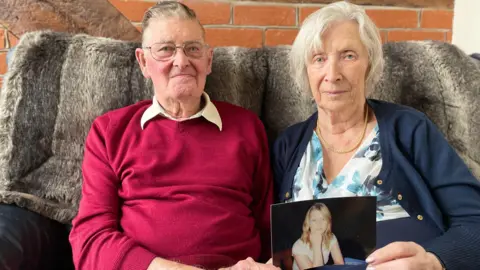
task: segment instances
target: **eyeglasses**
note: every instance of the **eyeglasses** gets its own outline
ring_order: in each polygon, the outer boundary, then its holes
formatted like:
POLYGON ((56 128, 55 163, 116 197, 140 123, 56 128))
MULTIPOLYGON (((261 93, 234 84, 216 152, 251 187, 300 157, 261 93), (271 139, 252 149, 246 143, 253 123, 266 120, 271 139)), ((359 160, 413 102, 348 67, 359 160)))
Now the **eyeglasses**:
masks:
POLYGON ((197 59, 201 58, 204 54, 209 45, 198 42, 189 42, 182 45, 178 46, 172 43, 156 43, 148 47, 144 47, 145 49, 149 49, 152 56, 155 60, 160 61, 166 61, 170 59, 175 55, 178 48, 181 48, 186 56, 190 58, 197 59))

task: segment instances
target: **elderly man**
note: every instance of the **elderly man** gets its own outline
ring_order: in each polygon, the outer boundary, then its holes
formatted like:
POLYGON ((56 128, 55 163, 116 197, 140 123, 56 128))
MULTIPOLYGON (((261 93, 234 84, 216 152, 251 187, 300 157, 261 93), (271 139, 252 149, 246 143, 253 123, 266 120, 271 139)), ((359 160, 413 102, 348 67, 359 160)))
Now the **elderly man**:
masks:
POLYGON ((142 48, 136 49, 136 57, 144 76, 152 81, 154 88, 154 98, 108 113, 95 119, 87 138, 83 168, 83 186, 79 212, 74 220, 70 237, 76 269, 194 269, 198 267, 210 269, 225 267, 241 268, 256 267, 268 269, 275 267, 254 262, 268 260, 270 253, 269 236, 270 206, 272 202, 272 179, 266 135, 262 123, 254 113, 230 104, 212 101, 204 91, 206 77, 211 71, 213 51, 205 42, 203 28, 192 10, 179 2, 159 2, 147 11, 144 18, 142 48))

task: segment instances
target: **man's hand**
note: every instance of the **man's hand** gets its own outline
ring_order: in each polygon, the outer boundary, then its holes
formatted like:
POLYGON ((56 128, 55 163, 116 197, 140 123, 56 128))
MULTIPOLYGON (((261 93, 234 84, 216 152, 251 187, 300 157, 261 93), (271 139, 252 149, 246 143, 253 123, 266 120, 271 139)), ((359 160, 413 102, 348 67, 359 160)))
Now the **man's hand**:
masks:
POLYGON ((425 251, 425 249, 419 245, 413 242, 394 242, 374 252, 367 258, 366 262, 369 264, 366 270, 392 270, 390 269, 399 270, 415 269, 434 270, 442 270, 443 268, 441 263, 437 257, 433 254, 425 251))
POLYGON ((158 257, 153 260, 152 261, 147 269, 148 270, 164 270, 168 269, 175 270, 202 270, 200 269, 195 267, 182 264, 176 262, 170 261, 158 257))
POLYGON ((250 258, 250 257, 245 260, 240 261, 236 264, 230 267, 218 269, 221 270, 280 270, 280 268, 276 267, 271 264, 264 264, 255 262, 252 258, 250 258))

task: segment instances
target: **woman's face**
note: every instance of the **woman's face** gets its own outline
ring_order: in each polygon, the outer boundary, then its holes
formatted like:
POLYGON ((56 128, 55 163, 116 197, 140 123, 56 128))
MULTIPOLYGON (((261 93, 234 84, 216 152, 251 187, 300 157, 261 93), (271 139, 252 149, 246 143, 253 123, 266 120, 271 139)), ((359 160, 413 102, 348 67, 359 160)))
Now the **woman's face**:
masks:
POLYGON ((338 111, 359 104, 363 104, 365 97, 365 86, 367 71, 369 64, 368 57, 368 53, 360 38, 358 23, 351 21, 343 21, 332 24, 324 33, 322 37, 322 49, 313 53, 312 57, 307 64, 307 71, 310 87, 314 98, 319 108, 325 109, 333 111, 338 111))
POLYGON ((310 218, 309 222, 310 224, 310 228, 311 232, 319 232, 324 233, 328 227, 328 221, 327 221, 319 210, 312 210, 310 214, 310 218))

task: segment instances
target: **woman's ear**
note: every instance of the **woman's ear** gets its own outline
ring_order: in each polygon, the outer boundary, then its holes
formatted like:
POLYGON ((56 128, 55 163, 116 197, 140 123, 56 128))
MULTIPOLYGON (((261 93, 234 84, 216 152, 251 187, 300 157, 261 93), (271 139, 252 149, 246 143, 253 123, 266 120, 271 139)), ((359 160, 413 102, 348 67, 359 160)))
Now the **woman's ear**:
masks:
POLYGON ((141 48, 137 48, 135 51, 135 53, 136 59, 139 65, 143 75, 146 78, 150 78, 150 76, 148 70, 146 66, 145 51, 141 48))
POLYGON ((371 64, 369 63, 366 70, 365 77, 365 81, 368 77, 371 69, 371 64))

